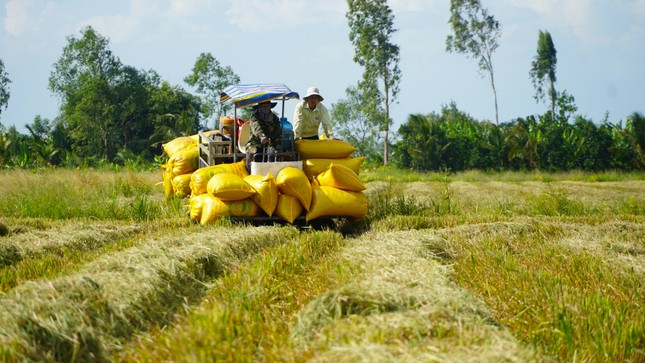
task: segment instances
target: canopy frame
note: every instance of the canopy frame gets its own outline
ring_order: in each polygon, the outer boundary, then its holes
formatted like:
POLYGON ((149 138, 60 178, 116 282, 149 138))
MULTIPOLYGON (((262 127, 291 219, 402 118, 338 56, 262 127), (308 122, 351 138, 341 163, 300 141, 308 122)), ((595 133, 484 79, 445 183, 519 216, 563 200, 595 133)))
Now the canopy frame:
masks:
MULTIPOLYGON (((220 94, 220 103, 232 101, 234 105, 234 120, 233 147, 237 149, 238 137, 237 109, 260 103, 266 101, 281 101, 281 116, 280 121, 281 135, 283 131, 283 124, 285 108, 285 101, 291 99, 299 99, 299 93, 290 90, 292 89, 281 83, 257 83, 253 84, 239 84, 227 86, 220 94)), ((235 151, 234 156, 234 161, 237 161, 237 154, 235 151)))

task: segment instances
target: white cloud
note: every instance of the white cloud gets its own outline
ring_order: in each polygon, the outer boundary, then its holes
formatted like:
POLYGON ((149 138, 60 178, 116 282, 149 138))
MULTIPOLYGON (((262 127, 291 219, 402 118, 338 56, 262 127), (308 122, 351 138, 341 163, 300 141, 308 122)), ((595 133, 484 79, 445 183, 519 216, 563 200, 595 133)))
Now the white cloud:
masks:
POLYGON ((34 31, 34 26, 32 22, 30 22, 30 11, 33 7, 31 1, 25 1, 9 0, 5 6, 6 10, 6 17, 4 23, 4 29, 7 34, 18 37, 27 32, 34 31))
POLYGON ((632 25, 619 39, 619 44, 626 49, 641 49, 642 45, 645 41, 645 28, 641 25, 632 25))
POLYGON ((404 12, 402 11, 411 12, 421 12, 430 10, 434 9, 437 2, 437 0, 391 0, 387 3, 394 12, 404 12))
POLYGON ((340 19, 344 20, 344 14, 346 10, 346 2, 337 0, 332 1, 328 0, 319 2, 296 0, 236 0, 232 2, 231 8, 226 12, 230 23, 246 31, 265 31, 292 28, 300 29, 317 24, 335 21, 342 15, 340 19))
POLYGON ((530 9, 535 12, 541 14, 548 14, 552 13, 552 9, 562 2, 558 0, 536 0, 532 1, 516 0, 505 0, 505 3, 519 8, 526 8, 530 9))
POLYGON ((58 7, 57 3, 41 0, 8 0, 5 6, 6 16, 4 20, 4 29, 7 34, 15 37, 19 37, 36 33, 40 30, 42 24, 52 17, 58 7))
POLYGON ((593 20, 591 14, 592 0, 535 0, 531 1, 519 0, 503 0, 507 4, 519 8, 523 8, 531 10, 551 25, 570 29, 580 40, 587 40, 590 34, 589 30, 593 25, 593 20))
POLYGON ((627 6, 630 12, 642 21, 645 21, 645 0, 631 0, 630 2, 629 0, 627 6))
POLYGON ((135 17, 133 16, 146 17, 155 16, 163 11, 161 7, 163 3, 158 1, 152 0, 130 0, 130 16, 135 17))
POLYGON ((192 16, 199 13, 205 3, 210 3, 210 1, 196 0, 171 0, 170 8, 168 13, 170 16, 174 16, 185 17, 192 16))
POLYGON ((186 33, 198 27, 193 18, 202 15, 212 4, 213 0, 171 0, 167 2, 162 2, 155 0, 130 0, 130 5, 127 12, 113 15, 99 16, 84 20, 78 25, 79 29, 86 25, 92 25, 99 33, 109 36, 111 42, 116 44, 128 41, 134 38, 160 39, 167 35, 164 31, 175 31, 172 29, 181 29, 186 33))
POLYGON ((138 26, 138 21, 136 17, 124 15, 115 15, 113 16, 100 16, 84 20, 76 26, 79 30, 88 25, 92 26, 97 32, 110 38, 110 43, 117 44, 128 40, 131 38, 138 26))

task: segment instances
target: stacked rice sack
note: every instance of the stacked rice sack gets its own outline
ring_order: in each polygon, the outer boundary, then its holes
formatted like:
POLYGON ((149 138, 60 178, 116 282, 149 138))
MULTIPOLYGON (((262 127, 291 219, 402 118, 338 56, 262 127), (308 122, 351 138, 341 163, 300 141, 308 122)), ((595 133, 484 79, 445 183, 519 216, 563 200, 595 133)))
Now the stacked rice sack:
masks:
POLYGON ((288 167, 281 170, 276 179, 270 172, 266 175, 249 175, 243 161, 231 164, 221 164, 199 169, 193 173, 191 184, 192 194, 189 207, 191 220, 198 222, 203 225, 217 221, 221 216, 240 217, 277 216, 290 223, 303 214, 305 204, 308 209, 312 199, 312 187, 309 180, 299 168, 288 167))
MULTIPOLYGON (((162 171, 164 191, 166 198, 174 196, 181 198, 191 196, 190 183, 192 172, 198 168, 199 158, 199 150, 198 146, 199 140, 199 134, 194 135, 178 137, 169 142, 162 145, 165 153, 168 157, 168 162, 162 165, 162 171)), ((204 131, 206 137, 218 131, 216 130, 204 131)))
POLYGON ((327 170, 332 162, 338 165, 342 165, 350 168, 357 174, 359 174, 359 169, 365 158, 363 157, 352 157, 351 154, 357 149, 343 140, 299 140, 295 142, 295 148, 303 162, 303 170, 309 179, 312 180, 319 174, 327 170))
POLYGON ((310 181, 312 186, 311 201, 306 211, 306 221, 322 217, 340 216, 358 218, 365 216, 368 208, 368 200, 363 191, 367 188, 358 178, 360 167, 365 157, 350 157, 356 149, 352 145, 340 140, 299 140, 294 144, 304 162, 303 172, 310 181))
POLYGON ((166 198, 172 197, 173 195, 182 198, 186 197, 191 194, 189 184, 192 172, 198 168, 198 139, 191 136, 185 136, 176 138, 169 142, 163 145, 164 152, 169 157, 168 162, 162 165, 162 171, 164 191, 166 198))
POLYGON ((260 216, 260 205, 253 201, 256 197, 256 190, 244 179, 249 175, 245 166, 245 160, 236 163, 222 164, 201 168, 192 173, 190 182, 191 196, 189 204, 189 213, 191 220, 204 224, 215 222, 222 216, 245 217, 251 217, 260 216))
MULTIPOLYGON (((310 143, 306 140, 305 145, 299 149, 300 155, 305 155, 305 168, 285 167, 275 176, 270 173, 263 175, 249 175, 244 160, 236 163, 216 165, 198 169, 191 173, 188 181, 190 198, 189 213, 190 219, 203 225, 215 222, 223 216, 243 217, 276 216, 292 224, 298 217, 305 215, 307 221, 322 217, 340 216, 358 218, 362 217, 367 213, 368 201, 363 192, 365 187, 358 177, 358 169, 364 158, 350 158, 351 153, 356 149, 350 145, 338 140, 322 140, 310 143)), ((173 163, 169 162, 165 169, 174 170, 177 158, 173 163)))
POLYGON ((202 187, 197 187, 195 180, 191 181, 190 219, 203 225, 217 221, 222 216, 243 217, 274 216, 292 224, 298 217, 305 215, 307 221, 322 217, 334 217, 338 216, 358 218, 362 217, 367 213, 368 203, 367 197, 361 192, 366 188, 354 171, 343 165, 331 163, 327 170, 316 176, 312 182, 301 169, 290 167, 283 168, 274 179, 271 173, 264 175, 247 175, 242 162, 234 164, 223 164, 200 169, 193 173, 193 178, 208 179, 205 193, 202 187), (220 172, 220 168, 234 168, 239 171, 231 171, 220 172), (210 170, 217 170, 215 174, 208 176, 210 170))

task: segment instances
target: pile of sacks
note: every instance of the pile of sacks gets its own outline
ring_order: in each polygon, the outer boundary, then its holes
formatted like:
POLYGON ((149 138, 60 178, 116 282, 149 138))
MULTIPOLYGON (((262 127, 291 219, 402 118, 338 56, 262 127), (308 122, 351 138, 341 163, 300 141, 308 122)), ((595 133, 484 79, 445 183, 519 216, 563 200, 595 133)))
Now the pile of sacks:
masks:
POLYGON ((263 175, 249 175, 244 160, 236 163, 222 164, 197 169, 198 150, 196 137, 178 138, 163 146, 170 160, 163 166, 164 188, 166 196, 189 197, 189 213, 190 219, 203 225, 215 222, 222 216, 245 217, 276 216, 287 222, 292 223, 299 217, 304 215, 307 222, 322 217, 342 217, 361 218, 367 213, 368 200, 363 192, 366 187, 358 178, 359 168, 364 158, 351 158, 354 147, 340 140, 301 140, 296 142, 296 149, 300 154, 304 164, 302 169, 289 166, 282 169, 275 176, 270 173, 263 175))
POLYGON ((175 196, 182 198, 189 196, 190 192, 189 184, 192 173, 198 168, 198 159, 199 155, 198 142, 198 135, 179 137, 163 145, 164 152, 168 157, 168 162, 162 165, 162 172, 164 192, 166 199, 175 196))
MULTIPOLYGON (((168 161, 161 166, 162 172, 164 191, 166 198, 174 196, 181 198, 185 198, 191 196, 191 190, 189 185, 191 178, 193 172, 198 169, 199 163, 199 150, 198 146, 199 140, 199 134, 194 135, 178 137, 169 142, 162 145, 164 152, 168 157, 168 161)), ((206 137, 219 132, 218 130, 210 130, 203 132, 206 137)))
POLYGON ((318 175, 328 169, 331 163, 348 167, 359 175, 359 169, 365 158, 363 157, 351 157, 352 153, 357 149, 351 145, 341 140, 299 140, 295 142, 295 148, 303 162, 303 170, 309 179, 312 180, 318 175))

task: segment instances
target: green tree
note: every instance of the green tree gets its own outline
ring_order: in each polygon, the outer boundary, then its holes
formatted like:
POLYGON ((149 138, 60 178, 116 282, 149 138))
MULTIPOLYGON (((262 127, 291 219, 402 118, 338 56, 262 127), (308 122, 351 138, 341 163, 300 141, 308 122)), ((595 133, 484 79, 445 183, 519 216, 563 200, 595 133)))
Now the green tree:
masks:
POLYGON ((573 95, 569 95, 564 89, 562 92, 556 92, 556 107, 558 110, 556 117, 561 122, 568 122, 570 117, 574 115, 574 114, 578 109, 575 103, 575 99, 573 95))
POLYGON ((539 154, 539 150, 544 138, 538 123, 534 116, 530 116, 525 119, 520 118, 511 123, 502 125, 504 137, 504 141, 506 145, 506 155, 511 169, 532 170, 538 168, 539 154))
POLYGON ((0 168, 5 167, 10 157, 10 147, 12 142, 9 138, 4 125, 0 122, 0 168))
POLYGON ((20 168, 28 168, 33 164, 35 155, 31 150, 29 137, 18 132, 15 126, 11 126, 4 134, 2 142, 4 148, 3 152, 5 155, 5 159, 8 166, 12 166, 20 168))
POLYGON ((183 80, 189 85, 196 88, 197 92, 202 95, 202 106, 205 119, 215 117, 214 128, 218 128, 219 118, 227 114, 232 105, 231 103, 219 103, 220 92, 228 85, 240 83, 240 78, 233 70, 230 66, 221 66, 219 61, 210 53, 201 53, 197 59, 190 75, 183 80))
POLYGON ((505 149, 504 136, 500 127, 489 122, 481 122, 477 125, 478 129, 478 136, 479 142, 478 151, 475 155, 475 160, 474 167, 478 169, 491 170, 499 170, 507 164, 505 154, 505 149))
POLYGON ((498 108, 497 96, 494 78, 494 72, 492 60, 492 55, 498 47, 498 40, 501 34, 500 25, 497 20, 482 7, 479 0, 451 0, 450 5, 450 10, 451 14, 449 21, 454 34, 447 36, 446 43, 446 50, 449 52, 455 52, 465 54, 471 58, 477 59, 480 72, 484 72, 488 74, 489 80, 493 93, 495 109, 495 116, 496 124, 499 125, 498 108))
POLYGON ((398 129, 401 139, 396 146, 397 160, 400 166, 417 170, 444 170, 457 171, 470 169, 475 167, 488 168, 496 168, 500 161, 490 159, 495 156, 495 147, 501 147, 493 143, 496 143, 494 135, 490 137, 491 143, 484 143, 482 131, 484 127, 470 116, 458 109, 456 103, 452 102, 448 105, 442 106, 441 113, 432 113, 425 116, 419 115, 410 115, 407 122, 398 129))
POLYGON ((199 114, 201 107, 199 97, 190 94, 178 86, 172 86, 167 82, 164 81, 159 88, 154 91, 151 96, 151 111, 154 116, 152 122, 153 133, 149 136, 149 144, 155 147, 156 154, 162 153, 161 144, 180 136, 186 136, 194 134, 198 131, 200 122, 199 114))
POLYGON ((372 97, 372 101, 368 101, 364 104, 373 104, 383 102, 382 115, 381 108, 373 108, 364 113, 378 123, 384 134, 383 141, 384 145, 383 158, 384 165, 388 164, 389 151, 390 107, 396 100, 398 96, 401 73, 399 66, 399 47, 391 42, 391 38, 397 30, 394 26, 394 16, 386 0, 347 0, 349 8, 346 16, 350 30, 349 37, 355 49, 354 61, 364 68, 362 80, 358 83, 358 89, 366 96, 372 97))
POLYGON ((68 43, 64 48, 63 53, 55 64, 49 80, 49 88, 61 101, 61 115, 70 132, 70 136, 74 141, 74 149, 81 155, 94 155, 107 156, 114 155, 118 151, 114 148, 116 125, 112 116, 112 108, 110 97, 110 87, 116 81, 122 65, 119 59, 108 48, 109 40, 96 32, 89 26, 81 30, 82 38, 78 39, 72 36, 67 37, 68 43))
POLYGON ((638 143, 637 136, 645 131, 645 118, 641 115, 637 113, 627 118, 624 129, 622 123, 613 125, 612 132, 612 142, 609 151, 611 155, 611 167, 623 170, 641 170, 645 169, 645 157, 635 145, 638 143), (638 117, 633 118, 634 115, 638 117))
POLYGON ((333 121, 336 132, 340 138, 348 142, 357 147, 356 156, 365 156, 367 160, 374 161, 378 160, 382 161, 380 156, 379 147, 381 140, 379 129, 374 120, 367 115, 362 111, 366 108, 365 102, 374 99, 370 97, 364 97, 357 86, 350 86, 345 91, 346 97, 333 104, 331 108, 331 117, 333 121))
POLYGON ((633 159, 630 163, 634 169, 643 170, 645 169, 645 116, 638 112, 635 112, 627 117, 624 137, 628 144, 628 148, 632 151, 633 159))
POLYGON ((136 154, 149 153, 148 137, 154 132, 153 117, 151 110, 151 94, 157 89, 161 78, 153 71, 142 71, 130 66, 122 66, 117 77, 109 88, 110 117, 113 119, 115 148, 117 152, 126 149, 136 154))
POLYGON ((572 134, 572 126, 565 122, 551 122, 542 120, 538 126, 541 137, 540 142, 537 146, 538 157, 537 162, 538 169, 552 172, 569 170, 573 167, 575 158, 580 146, 581 141, 574 132, 572 134))
POLYGON ((556 68, 557 60, 556 51, 549 31, 539 31, 537 53, 531 64, 531 68, 529 74, 536 91, 534 97, 537 102, 544 99, 545 95, 544 88, 544 84, 547 80, 549 84, 547 92, 551 102, 552 121, 555 121, 555 109, 557 96, 554 85, 556 81, 556 68))
POLYGON ((444 138, 436 126, 437 115, 434 113, 426 116, 418 114, 412 114, 408 116, 408 121, 399 127, 399 134, 402 138, 395 146, 395 156, 398 166, 402 168, 422 171, 433 170, 438 170, 441 162, 441 146, 438 139, 444 138))
POLYGON ((574 168, 589 171, 600 171, 609 169, 611 161, 610 151, 612 139, 611 137, 612 127, 606 119, 598 126, 592 121, 581 116, 577 116, 574 122, 573 130, 581 141, 579 151, 575 157, 574 162, 574 168))
POLYGON ((57 165, 60 161, 60 156, 61 150, 56 147, 52 135, 54 127, 50 120, 37 115, 34 119, 34 123, 26 125, 26 126, 31 136, 30 143, 30 149, 34 152, 35 162, 39 165, 57 165))
POLYGON ((70 36, 61 56, 50 75, 49 88, 60 100, 60 121, 64 129, 68 131, 72 146, 72 151, 81 158, 90 157, 106 158, 109 162, 120 152, 126 149, 136 154, 146 153, 149 158, 152 150, 148 141, 150 135, 154 132, 151 95, 158 87, 161 78, 153 71, 142 71, 123 64, 109 49, 109 40, 96 32, 90 27, 85 27, 81 32, 81 39, 70 36))
POLYGON ((6 109, 10 96, 8 84, 12 82, 8 79, 8 74, 5 70, 4 62, 0 58, 0 116, 2 113, 3 109, 6 109))

